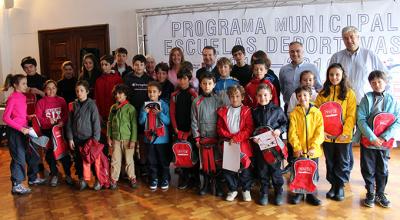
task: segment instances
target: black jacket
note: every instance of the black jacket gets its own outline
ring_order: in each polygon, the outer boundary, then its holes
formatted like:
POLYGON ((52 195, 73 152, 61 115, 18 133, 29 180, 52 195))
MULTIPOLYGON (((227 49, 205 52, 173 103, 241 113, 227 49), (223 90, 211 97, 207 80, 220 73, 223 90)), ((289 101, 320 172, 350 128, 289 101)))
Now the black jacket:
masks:
POLYGON ((264 126, 267 126, 273 129, 278 129, 283 133, 287 131, 287 125, 288 121, 286 116, 281 108, 277 106, 270 101, 267 105, 263 106, 260 105, 255 108, 252 110, 252 114, 254 122, 254 127, 256 128, 264 126))

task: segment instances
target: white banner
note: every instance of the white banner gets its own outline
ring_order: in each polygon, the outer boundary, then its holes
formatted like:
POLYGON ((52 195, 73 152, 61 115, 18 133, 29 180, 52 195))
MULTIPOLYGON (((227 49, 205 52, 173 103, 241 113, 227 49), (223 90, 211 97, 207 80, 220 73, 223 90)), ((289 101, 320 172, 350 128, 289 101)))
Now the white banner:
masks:
POLYGON ((356 26, 360 32, 360 46, 373 50, 388 67, 393 77, 393 90, 400 99, 400 4, 392 1, 375 2, 331 4, 279 7, 275 8, 244 9, 164 15, 147 17, 145 21, 147 40, 146 45, 147 53, 153 55, 157 62, 163 61, 167 62, 170 49, 177 46, 184 51, 185 59, 192 62, 198 68, 202 61, 201 51, 204 46, 209 45, 216 48, 218 57, 225 56, 231 58, 231 48, 238 43, 245 47, 248 60, 256 50, 262 50, 266 52, 272 61, 272 69, 278 74, 279 68, 289 62, 288 46, 290 42, 297 40, 304 44, 306 61, 314 63, 320 68, 321 78, 325 79, 327 65, 332 54, 345 48, 341 38, 341 28, 350 25, 356 26))

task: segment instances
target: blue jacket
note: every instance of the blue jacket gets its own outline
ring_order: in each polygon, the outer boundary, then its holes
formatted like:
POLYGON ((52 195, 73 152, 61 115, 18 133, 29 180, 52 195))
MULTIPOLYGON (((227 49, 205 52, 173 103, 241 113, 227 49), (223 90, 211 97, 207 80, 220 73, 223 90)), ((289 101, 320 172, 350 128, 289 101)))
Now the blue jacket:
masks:
MULTIPOLYGON (((170 123, 169 108, 168 104, 163 100, 160 100, 161 104, 161 112, 157 115, 159 120, 164 124, 164 136, 157 137, 157 138, 154 143, 155 144, 162 144, 169 143, 169 134, 168 127, 170 123)), ((146 121, 147 121, 148 115, 145 111, 144 109, 144 105, 143 105, 140 112, 139 119, 139 124, 144 125, 145 125, 146 121)), ((149 143, 150 141, 145 137, 144 136, 144 141, 145 143, 149 143)))
MULTIPOLYGON (((362 135, 366 137, 371 141, 373 141, 377 139, 376 135, 373 133, 372 126, 369 125, 368 122, 369 117, 371 117, 371 112, 373 105, 374 97, 373 92, 368 92, 362 99, 357 109, 357 131, 354 137, 353 142, 359 142, 362 135)), ((399 103, 395 100, 393 96, 386 92, 384 92, 384 112, 395 114, 396 120, 380 137, 386 140, 388 140, 393 137, 397 136, 395 131, 400 128, 400 108, 399 103)))
POLYGON ((230 77, 229 77, 225 79, 221 78, 220 77, 216 83, 214 90, 218 97, 220 97, 223 101, 223 105, 229 105, 230 103, 230 101, 227 92, 228 88, 234 85, 239 85, 239 81, 234 78, 230 77))

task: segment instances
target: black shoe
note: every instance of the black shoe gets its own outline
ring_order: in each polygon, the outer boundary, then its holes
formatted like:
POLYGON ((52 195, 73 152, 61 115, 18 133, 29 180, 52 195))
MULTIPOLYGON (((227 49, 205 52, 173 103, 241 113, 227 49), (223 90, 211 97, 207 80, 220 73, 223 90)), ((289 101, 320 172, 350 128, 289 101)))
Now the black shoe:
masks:
POLYGON ((210 192, 210 182, 208 177, 204 177, 204 181, 203 185, 200 190, 199 193, 199 195, 203 196, 204 195, 210 192))
POLYGON ((276 190, 275 197, 275 204, 279 206, 283 204, 283 192, 282 190, 278 190, 277 192, 276 190))
POLYGON ((296 193, 296 194, 292 196, 291 201, 292 204, 298 204, 303 200, 304 196, 304 194, 302 194, 296 193))
POLYGON ((332 199, 336 196, 335 195, 336 188, 333 184, 330 189, 326 194, 326 198, 331 199, 332 199))
POLYGON ((375 200, 376 203, 382 207, 387 208, 391 207, 391 202, 387 199, 385 194, 384 193, 376 195, 375 200))
POLYGON ((215 196, 219 197, 223 197, 224 194, 222 186, 222 183, 216 183, 215 190, 215 196))
POLYGON ((315 196, 317 195, 311 194, 307 194, 306 198, 306 202, 307 202, 312 205, 317 206, 321 205, 321 200, 320 200, 315 196))
POLYGON ((337 201, 341 201, 344 200, 345 196, 344 190, 343 186, 342 186, 338 187, 338 188, 336 192, 336 194, 333 199, 337 201))
POLYGON ((367 193, 366 195, 366 199, 364 201, 364 206, 372 208, 373 206, 374 208, 375 198, 375 194, 371 193, 367 193))
POLYGON ((268 204, 268 194, 262 194, 260 195, 259 204, 264 206, 268 204))
POLYGON ((188 187, 189 183, 189 178, 181 176, 180 176, 178 181, 178 185, 177 188, 181 190, 186 189, 188 187))
POLYGON ((289 165, 286 165, 284 169, 283 169, 281 173, 284 174, 289 173, 291 169, 291 164, 287 164, 289 165))

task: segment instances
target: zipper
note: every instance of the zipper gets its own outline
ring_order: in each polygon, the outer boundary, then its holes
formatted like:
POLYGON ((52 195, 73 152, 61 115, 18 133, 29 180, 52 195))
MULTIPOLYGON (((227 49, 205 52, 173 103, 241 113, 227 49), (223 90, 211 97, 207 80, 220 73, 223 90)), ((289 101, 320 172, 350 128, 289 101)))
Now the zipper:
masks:
POLYGON ((307 123, 308 125, 307 120, 307 116, 312 106, 313 105, 309 104, 309 109, 305 113, 304 118, 305 116, 305 127, 306 133, 305 131, 306 137, 306 145, 307 152, 306 154, 308 159, 308 154, 307 156, 308 150, 308 128, 307 123))

